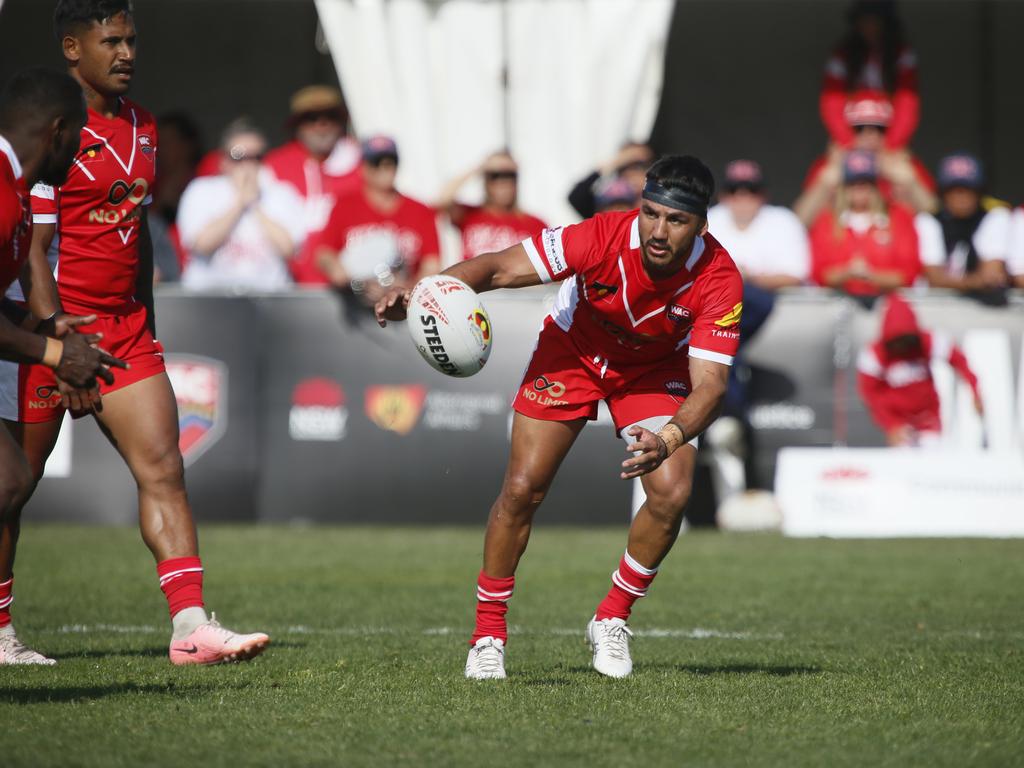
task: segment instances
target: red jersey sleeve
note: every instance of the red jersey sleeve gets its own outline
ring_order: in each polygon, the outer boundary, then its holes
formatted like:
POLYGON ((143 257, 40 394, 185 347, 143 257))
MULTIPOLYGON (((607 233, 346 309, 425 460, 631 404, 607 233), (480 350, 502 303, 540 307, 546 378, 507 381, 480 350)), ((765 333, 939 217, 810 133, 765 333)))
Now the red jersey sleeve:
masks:
POLYGON ((819 100, 819 110, 822 121, 832 140, 841 146, 847 148, 852 144, 854 135, 853 130, 846 121, 844 112, 848 96, 846 83, 847 73, 847 65, 843 51, 836 51, 828 60, 819 100))
POLYGON ((886 145, 890 148, 901 148, 907 145, 916 131, 920 117, 920 99, 918 89, 918 71, 916 54, 911 48, 903 48, 896 63, 896 83, 891 95, 893 108, 893 118, 886 135, 886 145))
POLYGON ((546 228, 521 242, 543 283, 559 281, 580 271, 600 249, 601 237, 599 220, 595 217, 576 224, 551 228, 546 228))
POLYGON ((731 366, 738 348, 740 337, 740 323, 743 305, 743 285, 739 271, 730 263, 716 267, 701 292, 701 302, 697 310, 690 338, 688 354, 692 358, 702 359, 731 366))
POLYGON ((58 208, 59 190, 49 185, 38 183, 32 187, 30 198, 33 222, 35 224, 56 224, 58 208))

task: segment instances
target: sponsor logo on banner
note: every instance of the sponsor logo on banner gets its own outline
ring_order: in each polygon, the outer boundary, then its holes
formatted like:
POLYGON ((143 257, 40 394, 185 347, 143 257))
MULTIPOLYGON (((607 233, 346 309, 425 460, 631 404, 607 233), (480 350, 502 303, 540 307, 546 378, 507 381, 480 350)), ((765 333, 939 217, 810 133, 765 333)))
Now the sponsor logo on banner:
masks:
POLYGON ((721 319, 715 321, 715 324, 721 328, 729 328, 738 324, 741 319, 743 306, 742 302, 737 302, 731 310, 724 315, 721 319))
POLYGON ((291 408, 289 414, 289 434, 292 439, 298 441, 339 441, 345 436, 348 416, 343 389, 334 381, 320 376, 303 380, 293 390, 291 408))
POLYGON ((417 424, 422 410, 427 389, 421 385, 406 385, 402 386, 371 386, 365 390, 365 413, 379 428, 403 435, 408 434, 417 424))
POLYGON ((186 466, 191 465, 223 436, 227 428, 228 372, 227 365, 218 360, 197 356, 171 354, 165 357, 166 370, 175 393, 179 417, 179 446, 186 466))
POLYGON ((870 477, 870 473, 865 469, 859 467, 849 466, 841 466, 824 470, 821 475, 821 479, 829 481, 861 481, 866 480, 870 477))
POLYGON ((469 393, 432 391, 427 394, 422 422, 425 428, 435 430, 458 431, 476 431, 481 429, 484 416, 502 416, 508 409, 507 398, 497 393, 469 393))

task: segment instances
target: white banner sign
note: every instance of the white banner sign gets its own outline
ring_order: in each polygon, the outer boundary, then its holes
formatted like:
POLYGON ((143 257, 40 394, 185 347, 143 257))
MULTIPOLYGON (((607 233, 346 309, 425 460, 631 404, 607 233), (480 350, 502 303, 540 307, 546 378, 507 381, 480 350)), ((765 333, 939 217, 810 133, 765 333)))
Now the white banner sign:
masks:
POLYGON ((783 530, 786 535, 869 538, 880 537, 1024 537, 1024 457, 1020 452, 958 451, 903 449, 788 448, 780 451, 776 475, 776 495, 783 514, 783 530))

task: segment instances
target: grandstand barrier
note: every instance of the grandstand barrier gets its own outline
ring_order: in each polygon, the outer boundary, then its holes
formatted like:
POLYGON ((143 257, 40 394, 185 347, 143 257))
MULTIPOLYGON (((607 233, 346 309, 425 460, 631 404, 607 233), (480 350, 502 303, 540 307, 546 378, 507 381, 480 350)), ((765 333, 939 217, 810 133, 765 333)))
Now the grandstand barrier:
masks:
MULTIPOLYGON (((430 369, 417 355, 402 323, 379 329, 367 310, 329 291, 298 291, 277 295, 193 295, 166 288, 157 295, 157 322, 178 401, 189 492, 198 520, 410 524, 483 523, 500 484, 507 455, 511 402, 552 295, 541 289, 486 295, 496 340, 487 368, 470 379, 450 379, 430 369)), ((779 451, 784 447, 881 446, 883 442, 856 395, 854 369, 857 348, 876 333, 878 315, 824 292, 805 289, 781 295, 774 314, 744 351, 750 370, 755 474, 769 486, 779 451)), ((1024 300, 997 310, 947 296, 914 299, 925 324, 952 332, 962 343, 981 380, 988 407, 983 422, 971 414, 965 394, 948 371, 936 370, 951 441, 961 450, 1021 451, 1024 392, 1021 357, 1024 300)), ((135 523, 136 493, 128 471, 90 419, 68 422, 27 515, 28 519, 135 523)), ((563 466, 538 517, 539 522, 566 524, 620 523, 629 519, 631 486, 617 477, 624 450, 602 407, 598 422, 586 428, 563 466)))

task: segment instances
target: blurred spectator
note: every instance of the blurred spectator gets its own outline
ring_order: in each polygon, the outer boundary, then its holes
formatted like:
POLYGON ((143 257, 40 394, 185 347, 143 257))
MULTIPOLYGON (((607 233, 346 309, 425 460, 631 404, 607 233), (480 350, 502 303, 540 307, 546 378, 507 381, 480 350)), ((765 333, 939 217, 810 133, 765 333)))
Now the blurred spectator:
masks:
POLYGON ((615 176, 610 178, 599 180, 594 187, 594 200, 597 213, 630 211, 639 207, 639 196, 631 183, 622 177, 615 176))
POLYGON ((278 181, 262 163, 267 147, 264 134, 243 117, 229 125, 223 134, 220 175, 200 177, 190 183, 182 197, 178 220, 182 242, 191 256, 183 277, 184 286, 194 289, 234 289, 272 291, 286 288, 291 283, 287 263, 303 240, 304 230, 295 212, 301 210, 301 201, 290 186, 278 181))
POLYGON ((493 153, 479 166, 453 180, 442 190, 438 208, 448 213, 452 222, 462 233, 463 259, 470 259, 479 254, 500 251, 531 236, 547 226, 544 221, 521 210, 518 205, 518 167, 513 157, 506 151, 493 153), (456 201, 458 192, 468 181, 478 175, 483 176, 484 196, 482 205, 474 206, 456 201))
POLYGON ((822 210, 811 229, 812 269, 813 278, 818 284, 843 291, 853 296, 869 299, 898 288, 911 285, 920 271, 917 237, 914 227, 912 212, 898 204, 887 205, 877 187, 877 164, 875 154, 863 151, 852 151, 846 155, 843 170, 843 183, 837 194, 834 208, 822 210))
POLYGON ((638 200, 646 179, 646 171, 655 158, 654 152, 647 144, 636 142, 626 142, 617 154, 575 185, 568 197, 569 202, 582 218, 589 218, 597 212, 596 189, 600 182, 619 177, 625 180, 633 189, 638 200))
POLYGON ((1013 212, 1012 217, 1010 244, 1010 248, 1007 267, 1013 282, 1016 287, 1024 289, 1024 207, 1019 207, 1013 212))
POLYGON ((942 207, 937 215, 920 213, 915 221, 919 239, 921 259, 925 276, 931 286, 959 290, 990 303, 1005 303, 1005 289, 1009 281, 1006 270, 1010 247, 1011 213, 1008 207, 983 198, 984 181, 981 163, 969 154, 956 154, 944 158, 940 164, 939 179, 942 207), (986 210, 986 201, 991 207, 986 210))
MULTIPOLYGON (((303 200, 303 221, 307 236, 320 231, 324 226, 338 198, 361 189, 359 144, 346 134, 348 116, 341 93, 336 88, 320 85, 312 85, 297 91, 291 99, 288 127, 294 139, 266 154, 266 164, 280 180, 291 184, 303 200)), ((313 241, 307 237, 307 247, 313 241)))
POLYGON ((296 272, 301 282, 309 284, 329 284, 339 289, 354 291, 371 304, 387 289, 396 285, 411 285, 422 276, 435 273, 439 266, 439 241, 435 214, 433 209, 398 192, 395 185, 399 159, 397 144, 390 138, 376 135, 362 144, 362 166, 363 188, 338 200, 323 231, 316 235, 310 249, 312 259, 301 264, 296 272))
POLYGON ((196 169, 203 155, 203 150, 199 125, 185 112, 169 112, 158 117, 159 149, 157 156, 157 173, 152 210, 157 211, 168 225, 174 224, 182 194, 195 175, 196 169))
POLYGON ((786 207, 767 204, 761 167, 755 162, 748 160, 735 160, 726 167, 720 202, 708 211, 709 232, 726 248, 743 275, 745 285, 753 284, 770 292, 783 287, 800 285, 808 279, 810 271, 810 251, 806 230, 794 213, 786 207))
POLYGON ((181 278, 182 266, 182 260, 179 254, 179 249, 171 235, 171 229, 160 213, 156 212, 146 218, 152 244, 154 265, 153 276, 153 284, 178 282, 181 278))
POLYGON ((921 329, 910 305, 899 295, 894 294, 889 297, 880 338, 860 351, 857 362, 859 390, 872 418, 885 433, 889 445, 895 447, 937 444, 941 434, 940 403, 931 372, 931 362, 936 361, 947 362, 972 389, 976 410, 982 412, 982 404, 975 375, 971 370, 963 353, 946 334, 928 332, 921 329))
MULTIPOLYGON (((873 152, 877 157, 880 177, 877 184, 886 202, 900 202, 918 211, 936 211, 939 204, 935 195, 935 183, 924 164, 907 150, 886 150, 885 137, 892 120, 893 108, 887 97, 879 92, 864 91, 853 95, 847 103, 844 116, 853 133, 852 149, 873 152)), ((831 202, 841 180, 841 170, 846 151, 833 145, 826 154, 813 162, 804 181, 804 192, 793 206, 804 225, 810 226, 820 210, 831 202)))
POLYGON ((819 104, 822 119, 833 141, 843 148, 851 148, 854 144, 853 130, 843 115, 849 95, 860 89, 883 91, 891 98, 893 105, 892 123, 885 139, 886 147, 895 149, 906 146, 917 129, 920 108, 918 91, 916 54, 906 41, 904 27, 892 0, 861 0, 849 6, 847 33, 828 60, 819 104))

